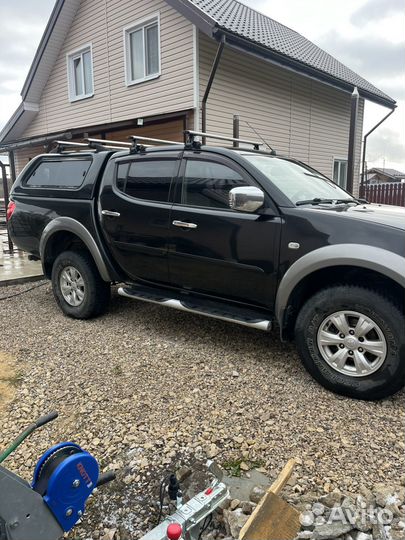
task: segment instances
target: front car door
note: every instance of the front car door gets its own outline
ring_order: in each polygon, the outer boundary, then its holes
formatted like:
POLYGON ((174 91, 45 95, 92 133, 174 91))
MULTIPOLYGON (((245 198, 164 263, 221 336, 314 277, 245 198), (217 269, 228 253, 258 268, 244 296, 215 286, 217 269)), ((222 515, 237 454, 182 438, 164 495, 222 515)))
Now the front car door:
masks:
POLYGON ((199 152, 185 151, 177 181, 170 221, 169 267, 171 283, 180 288, 221 298, 269 308, 273 307, 277 276, 277 263, 281 220, 276 210, 266 198, 265 207, 254 213, 235 211, 229 208, 229 191, 235 187, 250 185, 259 187, 244 169, 234 161, 213 152, 199 152))
POLYGON ((114 259, 126 275, 133 280, 143 280, 160 284, 167 284, 169 280, 168 273, 168 244, 169 222, 171 204, 169 198, 172 180, 177 174, 181 153, 177 151, 160 151, 126 156, 111 161, 105 173, 100 195, 100 206, 99 210, 103 233, 114 259))

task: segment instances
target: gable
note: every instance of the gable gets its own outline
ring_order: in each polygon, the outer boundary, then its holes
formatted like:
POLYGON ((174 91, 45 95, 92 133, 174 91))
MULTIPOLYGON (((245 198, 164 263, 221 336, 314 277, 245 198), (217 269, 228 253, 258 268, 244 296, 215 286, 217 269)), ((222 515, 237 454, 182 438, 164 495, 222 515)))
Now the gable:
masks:
MULTIPOLYGON (((7 141, 95 125, 101 125, 146 116, 163 114, 195 107, 193 59, 194 34, 192 24, 163 0, 110 0, 100 6, 100 0, 72 0, 77 6, 69 28, 61 42, 48 77, 44 66, 50 65, 52 60, 37 62, 36 70, 31 69, 32 80, 30 84, 25 83, 23 91, 27 97, 38 98, 37 112, 28 118, 27 113, 14 118, 0 136, 0 140, 7 141), (161 74, 157 79, 130 86, 126 85, 125 74, 124 27, 153 14, 159 14, 160 20, 161 62, 162 67, 161 74), (94 96, 73 102, 69 100, 67 65, 67 55, 85 44, 91 44, 93 56, 94 96)), ((50 35, 63 35, 59 30, 59 20, 50 35)), ((58 0, 57 4, 70 5, 70 1, 58 0)), ((58 17, 65 17, 62 9, 58 17)))

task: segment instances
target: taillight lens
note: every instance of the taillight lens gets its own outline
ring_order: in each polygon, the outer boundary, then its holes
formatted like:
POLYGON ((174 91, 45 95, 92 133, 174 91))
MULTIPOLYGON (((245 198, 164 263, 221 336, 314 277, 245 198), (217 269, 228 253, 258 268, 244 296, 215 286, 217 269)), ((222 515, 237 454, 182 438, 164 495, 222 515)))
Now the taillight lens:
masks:
POLYGON ((8 222, 11 218, 13 214, 16 207, 16 205, 14 201, 10 201, 7 207, 6 215, 6 219, 8 222))

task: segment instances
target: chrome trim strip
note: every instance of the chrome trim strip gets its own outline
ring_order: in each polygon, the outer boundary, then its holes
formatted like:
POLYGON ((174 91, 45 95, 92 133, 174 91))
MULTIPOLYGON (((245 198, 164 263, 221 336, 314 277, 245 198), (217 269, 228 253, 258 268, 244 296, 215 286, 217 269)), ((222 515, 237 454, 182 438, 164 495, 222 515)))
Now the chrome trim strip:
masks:
POLYGON ((270 331, 272 327, 272 323, 268 320, 264 320, 252 323, 247 322, 240 320, 204 312, 192 309, 185 306, 178 300, 174 299, 169 299, 160 301, 135 295, 131 295, 125 291, 124 287, 119 287, 118 294, 124 297, 140 300, 164 306, 179 310, 220 320, 233 323, 264 331, 270 331))

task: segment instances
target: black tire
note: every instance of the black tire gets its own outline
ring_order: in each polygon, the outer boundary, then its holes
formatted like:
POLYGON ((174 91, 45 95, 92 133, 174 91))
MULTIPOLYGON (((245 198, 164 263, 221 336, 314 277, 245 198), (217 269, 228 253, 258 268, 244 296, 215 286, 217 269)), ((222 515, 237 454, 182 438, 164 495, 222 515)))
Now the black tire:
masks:
MULTIPOLYGON (((326 388, 336 393, 357 399, 368 400, 375 400, 385 398, 399 391, 405 384, 405 340, 404 335, 405 319, 404 314, 395 304, 392 300, 374 291, 357 286, 342 285, 326 289, 316 294, 307 301, 298 314, 295 330, 295 337, 297 346, 304 365, 310 374, 326 388), (359 377, 343 374, 330 365, 322 355, 317 339, 319 330, 329 315, 345 310, 363 314, 374 322, 382 333, 386 344, 386 355, 380 355, 383 363, 375 372, 368 375, 359 377)), ((346 345, 340 345, 335 347, 338 353, 338 346, 343 349, 346 345)), ((352 361, 349 357, 349 368, 352 361)))
POLYGON ((84 251, 77 252, 71 251, 67 251, 60 254, 56 259, 52 268, 52 285, 55 298, 62 311, 69 317, 80 319, 88 319, 99 315, 106 311, 109 304, 110 296, 110 284, 103 281, 93 260, 90 254, 84 251), (82 278, 83 285, 81 289, 83 297, 79 305, 71 305, 64 297, 61 287, 61 278, 62 272, 70 267, 77 270, 82 278))

